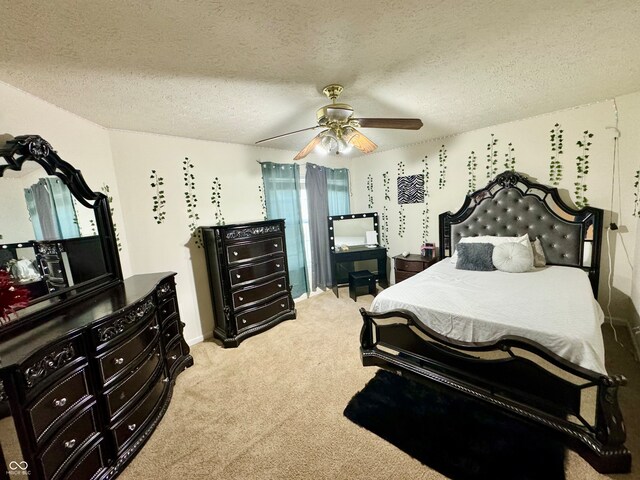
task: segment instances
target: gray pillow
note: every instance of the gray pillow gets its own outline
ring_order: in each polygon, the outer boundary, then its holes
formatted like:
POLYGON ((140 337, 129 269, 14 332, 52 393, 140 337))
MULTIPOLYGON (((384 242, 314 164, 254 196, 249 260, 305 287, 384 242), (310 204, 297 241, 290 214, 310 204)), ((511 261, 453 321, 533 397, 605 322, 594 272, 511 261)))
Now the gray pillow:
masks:
POLYGON ((533 255, 533 261, 534 267, 544 267, 546 264, 546 258, 542 244, 539 238, 535 238, 537 239, 531 243, 533 255))
POLYGON ((458 256, 456 264, 456 269, 479 271, 490 271, 495 270, 492 259, 494 245, 490 243, 458 243, 457 248, 458 256))

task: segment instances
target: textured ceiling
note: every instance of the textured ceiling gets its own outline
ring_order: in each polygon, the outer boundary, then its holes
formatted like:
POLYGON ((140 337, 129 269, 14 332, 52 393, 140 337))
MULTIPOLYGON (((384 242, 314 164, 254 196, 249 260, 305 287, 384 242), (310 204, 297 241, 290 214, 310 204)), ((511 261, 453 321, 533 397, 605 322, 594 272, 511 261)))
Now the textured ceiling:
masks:
MULTIPOLYGON (((438 1, 430 0, 272 1, 256 0, 204 1, 155 0, 151 2, 58 0, 50 2, 6 0, 1 3, 0 56, 0 79, 103 126, 243 144, 315 124, 315 110, 327 102, 320 92, 325 84, 337 82, 347 87, 340 100, 352 104, 358 117, 396 116, 421 117, 425 126, 417 132, 366 129, 365 133, 385 149, 612 97, 640 90, 640 1, 531 0, 438 1)), ((308 131, 267 145, 297 151, 314 135, 308 131)))

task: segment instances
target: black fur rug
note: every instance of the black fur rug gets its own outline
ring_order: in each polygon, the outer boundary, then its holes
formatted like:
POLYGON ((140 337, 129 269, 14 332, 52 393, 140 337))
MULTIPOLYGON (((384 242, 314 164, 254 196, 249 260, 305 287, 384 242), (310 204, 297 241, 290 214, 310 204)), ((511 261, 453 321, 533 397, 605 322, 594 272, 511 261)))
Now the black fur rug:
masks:
POLYGON ((347 418, 391 443, 425 465, 454 480, 474 479, 547 480, 564 479, 564 447, 541 427, 527 424, 481 401, 433 383, 429 387, 388 372, 381 369, 366 386, 351 399, 344 412, 347 418))

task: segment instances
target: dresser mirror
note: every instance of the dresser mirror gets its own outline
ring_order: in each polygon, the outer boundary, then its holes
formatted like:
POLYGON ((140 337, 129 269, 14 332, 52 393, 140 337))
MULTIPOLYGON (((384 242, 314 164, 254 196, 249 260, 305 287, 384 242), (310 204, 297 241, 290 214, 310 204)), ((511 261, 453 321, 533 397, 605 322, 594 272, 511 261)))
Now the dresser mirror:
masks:
POLYGON ((79 170, 60 158, 48 143, 40 137, 32 135, 10 139, 0 146, 0 191, 2 208, 0 212, 0 273, 6 289, 7 281, 17 295, 8 296, 14 300, 0 304, 0 334, 26 326, 70 302, 83 298, 86 294, 110 287, 122 279, 114 232, 107 199, 103 194, 93 192, 86 184, 79 170))

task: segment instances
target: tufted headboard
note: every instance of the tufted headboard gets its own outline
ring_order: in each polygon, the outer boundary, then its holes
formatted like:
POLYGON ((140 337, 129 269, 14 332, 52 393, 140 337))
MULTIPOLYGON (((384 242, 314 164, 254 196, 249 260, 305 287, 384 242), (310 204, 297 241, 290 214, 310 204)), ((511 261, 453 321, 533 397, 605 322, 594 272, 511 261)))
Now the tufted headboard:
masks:
POLYGON ((463 206, 456 213, 446 212, 439 215, 440 239, 440 258, 448 257, 453 253, 460 238, 468 236, 490 235, 497 236, 520 236, 527 233, 531 241, 540 238, 548 264, 578 267, 588 272, 594 294, 597 298, 602 234, 603 210, 591 207, 575 210, 562 201, 556 188, 531 182, 522 174, 511 171, 505 171, 489 182, 487 186, 466 196, 463 206))

